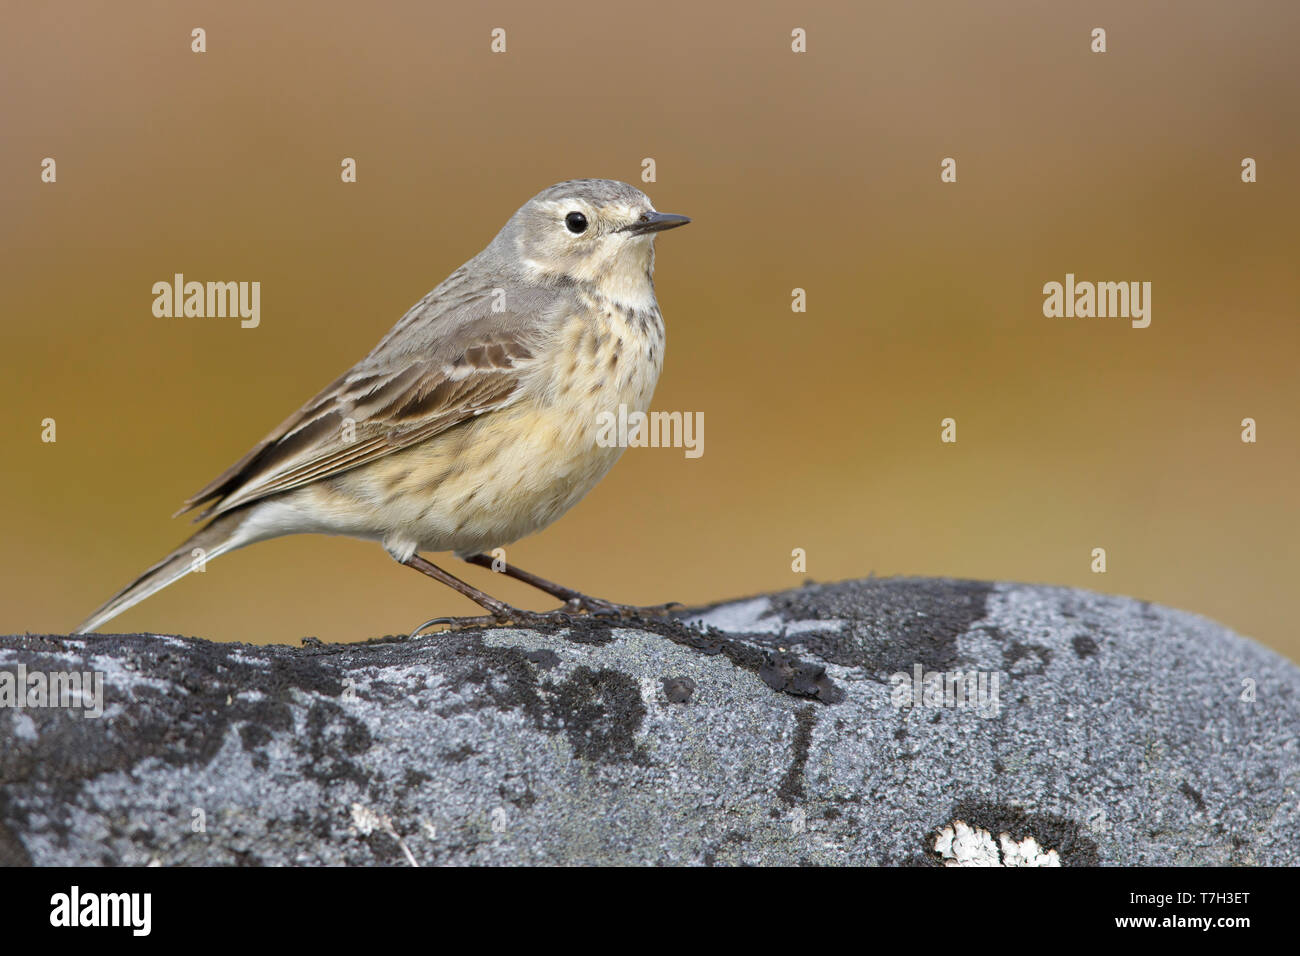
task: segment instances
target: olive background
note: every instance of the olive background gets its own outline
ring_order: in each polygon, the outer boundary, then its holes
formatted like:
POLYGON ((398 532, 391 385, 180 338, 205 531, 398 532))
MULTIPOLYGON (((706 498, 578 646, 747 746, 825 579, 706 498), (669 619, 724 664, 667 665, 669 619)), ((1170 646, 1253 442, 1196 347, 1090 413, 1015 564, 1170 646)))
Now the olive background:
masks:
MULTIPOLYGON (((603 597, 630 602, 700 602, 873 573, 1047 582, 1134 596, 1204 614, 1300 659, 1294 609, 1298 560, 1297 202, 1300 197, 1300 78, 1294 46, 1300 7, 1286 2, 982 3, 533 4, 320 3, 302 7, 228 2, 15 4, 0 39, 0 436, 3 440, 0 631, 64 632, 189 533, 171 511, 375 344, 410 305, 488 242, 517 206, 554 181, 589 176, 626 179, 693 224, 658 238, 657 288, 669 335, 655 409, 705 413, 704 456, 691 461, 678 449, 630 449, 602 484, 557 525, 507 549, 517 565, 603 597), (262 282, 261 327, 243 330, 236 319, 154 318, 151 286, 180 272, 190 279, 262 282), (1043 285, 1070 272, 1083 281, 1152 281, 1152 323, 1043 317, 1043 285), (340 182, 342 157, 357 158, 359 182, 340 182), (1092 28, 1107 29, 1109 52, 1090 53, 1092 28), (43 157, 57 159, 58 183, 39 182, 43 157), (1259 183, 1240 182, 1245 156, 1259 161, 1259 183), (940 443, 940 421, 957 419, 958 443, 940 443), (957 159, 957 183, 940 183, 940 160, 957 159), (1258 421, 1258 444, 1241 443, 1242 418, 1258 421), (808 53, 790 52, 792 28, 807 29, 808 53), (1108 573, 1091 573, 1092 548, 1107 549, 1108 573), (492 28, 507 30, 507 53, 489 52, 492 28), (207 29, 207 53, 189 51, 193 27, 207 29), (640 182, 642 158, 655 158, 658 182, 640 182), (793 288, 807 289, 807 313, 790 311, 793 288), (807 574, 791 571, 792 549, 806 549, 807 574), (44 418, 57 420, 57 443, 40 441, 44 418)), ((374 542, 296 536, 228 555, 122 616, 110 627, 263 642, 364 639, 407 630, 433 615, 476 613, 470 602, 392 562, 374 542)), ((545 596, 447 557, 448 568, 513 603, 544 609, 545 596)))

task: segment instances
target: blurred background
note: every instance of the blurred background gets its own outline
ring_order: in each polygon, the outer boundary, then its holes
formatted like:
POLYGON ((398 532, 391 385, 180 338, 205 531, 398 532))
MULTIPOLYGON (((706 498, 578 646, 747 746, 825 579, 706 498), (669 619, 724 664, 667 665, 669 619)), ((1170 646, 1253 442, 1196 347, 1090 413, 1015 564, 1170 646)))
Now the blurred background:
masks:
MULTIPOLYGON (((458 12, 433 3, 318 3, 290 15, 274 4, 209 2, 11 4, 0 44, 0 435, 3 439, 0 632, 65 632, 190 532, 172 510, 372 347, 411 304, 487 243, 516 207, 550 183, 576 177, 622 178, 695 223, 658 240, 657 288, 668 326, 667 357, 654 408, 705 413, 704 456, 688 460, 679 449, 631 449, 600 486, 559 524, 508 549, 517 565, 610 600, 696 603, 872 573, 1039 581, 1135 596, 1204 614, 1300 659, 1294 612, 1298 558, 1297 204, 1300 199, 1300 6, 1292 2, 758 3, 734 10, 668 0, 648 6, 507 2, 458 12), (1083 281, 1152 281, 1152 325, 1139 331, 1121 319, 1044 318, 1042 286, 1070 272, 1083 281), (151 286, 179 272, 191 280, 261 281, 261 326, 242 330, 237 319, 155 318, 151 286), (1258 160, 1258 184, 1241 183, 1242 158, 1258 160), (940 443, 940 421, 956 418, 958 443, 940 443), (1090 53, 1092 28, 1106 28, 1108 53, 1090 53), (358 183, 340 182, 342 158, 357 159, 358 183), (57 159, 57 184, 40 182, 42 158, 57 159), (942 158, 957 159, 957 183, 940 183, 942 158), (1258 421, 1258 444, 1242 444, 1242 418, 1258 421), (206 29, 207 53, 190 52, 192 28, 206 29), (807 54, 791 53, 793 28, 807 30, 807 54), (791 313, 793 288, 807 289, 807 313, 791 313), (506 29, 507 53, 489 51, 494 27, 506 29), (1095 547, 1107 549, 1107 574, 1090 571, 1095 547), (643 158, 656 160, 657 183, 640 182, 643 158), (792 549, 806 549, 807 574, 791 571, 792 549), (44 418, 57 420, 57 443, 40 441, 44 418)), ((361 541, 297 536, 231 554, 135 608, 109 626, 252 642, 347 641, 406 631, 433 615, 478 613, 473 605, 361 541)), ((522 607, 550 607, 536 592, 447 558, 448 569, 522 607)))

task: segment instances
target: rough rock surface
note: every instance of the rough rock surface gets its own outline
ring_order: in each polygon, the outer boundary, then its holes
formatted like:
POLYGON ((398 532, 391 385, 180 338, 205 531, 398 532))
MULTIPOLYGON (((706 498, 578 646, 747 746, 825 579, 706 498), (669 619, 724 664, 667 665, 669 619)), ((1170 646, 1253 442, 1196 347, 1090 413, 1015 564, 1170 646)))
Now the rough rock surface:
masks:
POLYGON ((0 708, 0 863, 73 864, 714 864, 1300 864, 1300 669, 1204 618, 1136 601, 1065 589, 930 579, 883 579, 819 585, 692 613, 693 624, 610 625, 589 619, 554 631, 488 630, 364 644, 258 647, 152 635, 0 637, 0 670, 103 672, 105 713, 95 720, 72 708, 0 708), (918 664, 924 672, 982 672, 986 677, 983 704, 901 706, 918 664))

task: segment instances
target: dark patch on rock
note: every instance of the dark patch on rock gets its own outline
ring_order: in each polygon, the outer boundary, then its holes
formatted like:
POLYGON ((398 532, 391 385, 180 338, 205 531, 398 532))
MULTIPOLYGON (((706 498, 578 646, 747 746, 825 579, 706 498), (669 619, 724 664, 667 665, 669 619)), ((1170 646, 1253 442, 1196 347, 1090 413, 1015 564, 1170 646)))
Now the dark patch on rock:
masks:
POLYGON ((679 621, 671 619, 650 619, 636 622, 635 626, 708 656, 724 655, 736 666, 754 673, 773 690, 793 696, 813 699, 825 704, 834 704, 843 700, 844 693, 825 672, 824 666, 804 662, 792 653, 779 651, 772 653, 749 642, 754 638, 748 634, 744 640, 727 636, 713 627, 703 631, 688 627, 679 621))
POLYGON ((831 619, 847 622, 842 630, 786 636, 754 635, 753 639, 790 646, 802 646, 821 659, 844 666, 861 667, 881 677, 910 669, 919 662, 926 670, 947 670, 958 660, 957 638, 987 615, 987 600, 993 585, 983 582, 936 579, 897 578, 862 580, 789 592, 772 602, 785 620, 831 619))
POLYGON ((261 725, 249 723, 241 726, 239 731, 243 749, 247 751, 252 751, 264 746, 273 739, 271 732, 261 725))
POLYGON ((562 632, 566 640, 576 644, 607 645, 614 640, 611 624, 602 619, 575 615, 566 621, 556 624, 556 631, 562 632))
POLYGON ((634 739, 647 713, 638 682, 628 675, 612 669, 593 670, 580 665, 566 681, 548 688, 551 701, 544 724, 545 729, 564 731, 577 756, 591 761, 612 762, 628 760, 638 763, 648 763, 648 756, 634 739))
POLYGON ((778 789, 778 796, 788 805, 805 798, 804 775, 812 739, 812 734, 816 724, 816 710, 812 705, 806 705, 795 714, 796 723, 793 744, 793 759, 778 789))
POLYGON ((706 866, 712 867, 717 865, 719 855, 734 846, 738 847, 745 845, 746 837, 739 831, 733 830, 728 832, 716 846, 704 852, 703 861, 706 866))
POLYGON ((690 699, 696 688, 695 681, 688 677, 683 676, 679 677, 663 678, 662 685, 666 698, 673 703, 685 703, 690 699))
POLYGON ((959 820, 987 831, 999 845, 999 856, 1001 856, 999 836, 1004 832, 1016 843, 1032 836, 1044 853, 1053 850, 1057 852, 1062 866, 1094 866, 1099 864, 1098 848, 1094 841, 1082 835, 1082 829, 1078 823, 1063 817, 1047 814, 1031 814, 1013 806, 989 802, 963 801, 954 805, 950 817, 924 837, 926 852, 932 861, 938 857, 933 847, 941 829, 959 820))
POLYGON ((469 633, 437 635, 439 644, 433 649, 433 665, 438 667, 454 695, 464 699, 459 702, 439 707, 437 712, 446 717, 484 709, 521 710, 539 727, 546 709, 540 694, 538 670, 525 651, 509 647, 491 647, 483 643, 481 635, 469 633))
POLYGON ((298 831, 311 834, 317 839, 326 840, 331 838, 330 822, 327 815, 323 814, 309 813, 305 808, 295 807, 288 820, 292 828, 298 831))
POLYGON ((520 809, 526 810, 536 804, 536 796, 527 779, 517 776, 510 776, 498 786, 498 794, 505 800, 520 809))
POLYGON ((812 698, 827 704, 839 703, 844 697, 844 692, 831 681, 823 666, 803 662, 789 653, 778 652, 768 655, 758 673, 760 678, 772 689, 797 696, 812 698))
POLYGON ((24 845, 20 842, 11 829, 0 821, 0 867, 32 866, 33 861, 24 845))
POLYGON ((308 709, 304 738, 295 738, 295 749, 311 759, 304 775, 321 783, 330 784, 344 779, 364 784, 370 775, 356 762, 348 758, 361 754, 371 746, 371 736, 366 726, 332 702, 317 701, 308 709))
POLYGON ((1039 645, 1013 641, 1003 652, 1003 665, 1011 675, 1042 675, 1051 660, 1051 650, 1039 645))
POLYGON ((555 652, 548 649, 541 649, 525 652, 525 657, 530 661, 544 670, 550 670, 557 666, 560 662, 560 658, 555 652))
POLYGON ((366 843, 370 856, 382 864, 397 866, 406 864, 405 856, 399 843, 385 829, 376 829, 371 832, 362 836, 362 841, 366 843))
POLYGON ((1072 639, 1072 645, 1077 656, 1082 659, 1095 655, 1098 650, 1098 644, 1093 638, 1086 636, 1077 636, 1072 639))
POLYGON ((593 670, 579 665, 568 678, 558 682, 540 676, 528 653, 517 648, 487 646, 477 634, 437 635, 440 640, 452 639, 452 643, 442 645, 453 652, 439 664, 447 669, 444 678, 464 701, 438 709, 444 717, 486 708, 521 711, 541 730, 566 733, 578 756, 598 761, 646 760, 643 749, 635 746, 633 738, 646 714, 638 682, 629 676, 610 669, 593 670), (465 684, 475 685, 473 690, 467 690, 465 684))
MULTIPOLYGON (((330 663, 284 647, 266 661, 267 650, 240 644, 188 643, 182 650, 151 635, 112 635, 92 637, 94 656, 113 658, 124 671, 146 674, 155 686, 136 683, 129 691, 111 678, 104 681, 105 702, 124 708, 118 720, 97 720, 51 710, 32 715, 38 730, 36 741, 9 740, 0 750, 0 780, 42 788, 50 800, 45 827, 65 837, 83 784, 106 773, 121 772, 130 775, 142 760, 150 759, 172 766, 204 767, 218 753, 232 725, 241 727, 241 740, 262 736, 252 728, 265 721, 273 731, 283 727, 294 692, 317 697, 337 696, 343 689, 336 670, 330 663), (240 693, 251 686, 257 688, 261 699, 251 700, 240 693)), ((76 646, 85 639, 29 635, 6 639, 6 645, 21 650, 29 670, 87 670, 88 653, 76 646)))
POLYGON ((1193 788, 1188 781, 1184 780, 1179 787, 1179 791, 1193 803, 1197 811, 1205 812, 1206 806, 1201 793, 1193 788))
POLYGON ((454 749, 444 752, 443 758, 452 763, 460 763, 479 752, 475 748, 467 744, 454 749))

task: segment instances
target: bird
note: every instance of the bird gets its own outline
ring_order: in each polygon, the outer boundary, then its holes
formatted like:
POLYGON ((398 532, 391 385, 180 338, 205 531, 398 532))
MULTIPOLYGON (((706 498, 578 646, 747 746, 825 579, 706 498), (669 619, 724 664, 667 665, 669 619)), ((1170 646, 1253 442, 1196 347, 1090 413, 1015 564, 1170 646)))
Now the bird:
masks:
POLYGON ((249 452, 186 501, 176 516, 193 511, 207 524, 93 612, 75 633, 91 633, 118 615, 221 555, 266 540, 292 534, 346 535, 379 542, 396 561, 439 581, 480 605, 488 613, 473 618, 438 618, 424 624, 512 624, 575 614, 638 616, 639 609, 594 598, 498 561, 496 569, 562 600, 561 607, 548 613, 524 612, 470 585, 420 554, 447 551, 472 564, 493 567, 489 553, 549 526, 582 499, 611 468, 624 449, 597 437, 599 417, 620 407, 646 412, 662 368, 666 332, 653 285, 656 235, 692 221, 686 216, 658 212, 642 190, 614 179, 575 179, 552 185, 523 204, 484 248, 410 308, 369 354, 281 423, 249 452))

